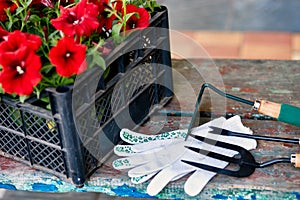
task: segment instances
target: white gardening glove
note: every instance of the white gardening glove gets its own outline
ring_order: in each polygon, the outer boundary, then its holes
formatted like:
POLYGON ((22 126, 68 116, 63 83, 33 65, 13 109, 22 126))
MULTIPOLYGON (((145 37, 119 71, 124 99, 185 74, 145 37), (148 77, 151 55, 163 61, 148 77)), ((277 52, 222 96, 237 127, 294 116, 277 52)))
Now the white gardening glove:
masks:
MULTIPOLYGON (((205 164, 208 164, 220 167, 224 167, 228 164, 226 162, 207 157, 192 151, 188 151, 184 146, 191 146, 216 152, 221 152, 225 155, 232 156, 236 154, 236 152, 207 144, 189 137, 187 141, 184 141, 187 130, 180 130, 153 136, 140 134, 127 130, 121 130, 121 137, 124 141, 136 145, 119 145, 115 147, 115 153, 120 156, 128 156, 128 157, 120 159, 114 161, 113 166, 117 169, 121 169, 134 168, 128 171, 128 175, 132 178, 132 183, 141 183, 149 179, 155 175, 148 186, 147 189, 148 194, 155 195, 161 191, 170 181, 174 181, 191 172, 195 171, 187 180, 184 187, 186 193, 192 196, 197 195, 215 174, 186 164, 180 161, 184 159, 205 164)), ((251 134, 251 131, 243 126, 239 117, 237 116, 227 120, 220 118, 212 121, 195 129, 193 129, 192 134, 201 136, 242 146, 247 149, 252 149, 256 147, 256 140, 225 136, 217 136, 213 134, 208 134, 210 124, 211 125, 235 131, 251 134)))

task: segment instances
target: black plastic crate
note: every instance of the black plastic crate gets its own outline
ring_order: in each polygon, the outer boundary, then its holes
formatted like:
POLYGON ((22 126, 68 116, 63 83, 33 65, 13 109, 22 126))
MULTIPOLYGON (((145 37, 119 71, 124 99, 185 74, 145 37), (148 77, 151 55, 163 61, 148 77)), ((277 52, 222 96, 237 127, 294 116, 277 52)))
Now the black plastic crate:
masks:
POLYGON ((135 129, 149 117, 155 110, 160 108, 172 98, 172 74, 168 25, 168 15, 166 7, 160 7, 152 17, 150 27, 158 27, 133 32, 130 37, 110 53, 106 59, 109 64, 109 76, 101 76, 101 68, 93 68, 78 78, 74 85, 57 88, 49 88, 46 93, 49 97, 51 105, 51 110, 44 109, 41 101, 33 97, 22 104, 2 95, 0 103, 0 155, 2 155, 27 164, 35 168, 55 175, 64 180, 72 183, 78 187, 83 186, 86 180, 105 160, 110 154, 115 144, 120 143, 119 132, 122 128, 135 129), (114 59, 117 55, 118 59, 114 59))

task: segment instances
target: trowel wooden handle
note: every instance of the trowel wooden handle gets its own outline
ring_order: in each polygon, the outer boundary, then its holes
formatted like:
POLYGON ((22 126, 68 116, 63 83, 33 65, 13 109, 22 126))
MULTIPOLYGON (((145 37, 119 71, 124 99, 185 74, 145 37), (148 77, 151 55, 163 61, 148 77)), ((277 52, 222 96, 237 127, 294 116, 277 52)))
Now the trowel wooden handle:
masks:
POLYGON ((300 154, 292 154, 291 157, 291 163, 293 163, 295 167, 300 168, 300 154))
POLYGON ((260 113, 277 119, 280 121, 294 125, 299 126, 300 126, 300 108, 293 106, 285 104, 280 104, 264 100, 260 100, 255 102, 254 107, 260 113))

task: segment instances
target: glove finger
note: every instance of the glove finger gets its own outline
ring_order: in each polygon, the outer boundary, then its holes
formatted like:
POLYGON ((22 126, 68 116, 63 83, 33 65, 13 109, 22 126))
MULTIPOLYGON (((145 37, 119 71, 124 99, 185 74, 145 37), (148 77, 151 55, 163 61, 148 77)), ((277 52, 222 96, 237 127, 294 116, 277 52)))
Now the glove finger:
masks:
MULTIPOLYGON (((197 168, 193 166, 188 166, 189 167, 191 168, 189 169, 185 169, 185 170, 182 169, 184 167, 188 167, 184 165, 183 165, 181 166, 180 167, 183 171, 187 171, 188 170, 188 172, 192 172, 197 170, 199 168, 197 168)), ((175 177, 172 177, 174 178, 170 181, 175 181, 181 178, 187 174, 188 173, 181 173, 183 174, 179 174, 175 177)), ((182 164, 181 162, 180 164, 182 164)))
POLYGON ((153 173, 137 177, 131 177, 131 182, 134 184, 140 184, 145 182, 152 178, 157 172, 155 172, 153 173))
POLYGON ((227 120, 224 120, 226 119, 222 117, 214 120, 194 129, 192 133, 194 135, 198 135, 203 137, 208 138, 227 143, 238 145, 243 147, 249 150, 257 148, 257 144, 256 140, 231 136, 226 136, 215 134, 208 133, 210 129, 205 129, 205 127, 212 126, 214 126, 222 128, 222 127, 231 130, 248 134, 252 134, 252 131, 248 128, 243 125, 240 116, 236 115, 236 116, 232 117, 227 120))
POLYGON ((190 196, 195 196, 199 194, 207 184, 207 183, 217 174, 212 172, 200 169, 198 170, 196 170, 187 180, 184 185, 184 191, 190 196))
POLYGON ((132 148, 133 145, 116 145, 114 148, 114 153, 119 156, 123 157, 128 156, 136 155, 137 151, 136 153, 132 148))
POLYGON ((172 182, 178 180, 183 177, 187 175, 185 174, 180 174, 178 175, 171 180, 172 182))
POLYGON ((113 161, 112 166, 116 169, 120 170, 123 169, 127 169, 135 167, 139 165, 145 164, 150 161, 145 157, 143 156, 131 156, 133 157, 121 158, 113 161))
POLYGON ((203 159, 207 157, 206 154, 204 154, 200 153, 200 150, 206 150, 204 151, 219 153, 224 155, 231 156, 238 154, 238 152, 220 147, 213 145, 215 144, 210 144, 199 141, 192 141, 190 138, 186 143, 185 147, 194 147, 199 149, 199 152, 195 152, 190 150, 186 148, 186 151, 183 156, 182 159, 185 159, 194 160, 194 162, 201 162, 202 160, 203 159))
POLYGON ((195 169, 192 167, 187 167, 181 164, 181 162, 177 162, 177 164, 175 164, 164 169, 157 174, 151 181, 147 187, 147 193, 152 196, 154 196, 158 194, 165 186, 175 178, 181 177, 193 171, 195 169))
POLYGON ((185 138, 186 136, 186 130, 179 130, 168 132, 163 133, 156 135, 148 135, 139 133, 126 129, 122 129, 120 132, 120 136, 122 140, 130 144, 134 144, 145 143, 155 140, 166 140, 174 138, 185 138))
POLYGON ((248 150, 251 150, 256 148, 257 146, 257 141, 253 139, 249 139, 237 137, 231 136, 227 137, 229 136, 217 136, 217 140, 220 141, 231 144, 237 145, 242 147, 248 150))
MULTIPOLYGON (((197 169, 187 180, 184 185, 184 189, 187 194, 191 196, 195 196, 200 193, 209 181, 214 177, 216 173, 212 172, 197 168, 197 169)), ((201 161, 202 164, 210 165, 215 167, 224 168, 228 165, 228 163, 223 161, 219 160, 209 157, 204 157, 206 158, 201 161)))
POLYGON ((184 139, 171 139, 169 140, 159 141, 159 140, 146 143, 131 145, 116 145, 114 148, 114 153, 119 156, 121 157, 134 156, 140 153, 147 154, 151 154, 162 150, 170 145, 174 145, 184 141, 184 139))
MULTIPOLYGON (((142 144, 141 145, 145 145, 145 147, 143 147, 136 149, 135 146, 137 145, 116 145, 114 148, 114 153, 119 156, 122 157, 129 157, 143 154, 144 155, 151 154, 159 151, 161 150, 166 146, 159 146, 158 144, 156 147, 154 143, 151 147, 152 142, 148 143, 142 144)), ((140 146, 140 144, 136 144, 138 145, 140 146)))
POLYGON ((223 128, 233 131, 247 134, 253 134, 253 131, 249 128, 244 126, 241 120, 241 117, 239 115, 235 115, 237 116, 234 116, 228 119, 224 125, 223 128))
POLYGON ((158 162, 148 162, 143 165, 139 166, 133 168, 128 171, 128 176, 131 177, 138 177, 144 175, 151 174, 163 169, 164 168, 170 165, 167 163, 162 164, 158 162))
POLYGON ((177 139, 160 140, 156 140, 145 143, 137 144, 133 145, 132 150, 136 152, 144 152, 152 150, 159 148, 161 149, 162 148, 167 147, 167 146, 176 144, 184 141, 184 139, 182 138, 175 138, 177 139))
MULTIPOLYGON (((244 126, 241 120, 240 116, 236 115, 236 116, 229 118, 224 125, 223 128, 233 131, 248 134, 253 134, 253 131, 249 128, 244 126)), ((249 139, 237 137, 233 137, 229 138, 224 138, 224 142, 228 142, 229 143, 238 145, 243 147, 249 150, 255 149, 257 146, 257 141, 253 139, 249 139)))
POLYGON ((224 117, 220 117, 216 119, 215 119, 200 126, 196 127, 193 128, 191 132, 192 134, 197 135, 197 132, 201 132, 205 131, 203 132, 207 133, 207 129, 209 129, 209 126, 215 126, 220 127, 221 125, 221 128, 224 122, 225 124, 226 120, 224 117))
POLYGON ((163 148, 158 152, 147 155, 149 156, 148 158, 149 162, 144 165, 139 166, 130 170, 128 174, 130 175, 128 176, 137 176, 136 174, 140 175, 141 174, 148 174, 171 165, 175 162, 181 159, 185 154, 186 153, 191 152, 184 147, 185 143, 186 142, 181 142, 176 144, 170 145, 166 148, 163 148))

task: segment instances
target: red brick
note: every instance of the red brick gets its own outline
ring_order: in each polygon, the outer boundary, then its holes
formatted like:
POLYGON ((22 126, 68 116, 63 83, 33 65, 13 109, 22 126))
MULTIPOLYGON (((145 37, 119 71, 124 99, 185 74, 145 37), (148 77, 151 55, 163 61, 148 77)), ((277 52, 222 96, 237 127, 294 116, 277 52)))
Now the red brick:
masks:
POLYGON ((263 44, 267 45, 272 44, 277 44, 290 46, 291 44, 292 36, 290 33, 280 32, 245 32, 244 35, 244 39, 243 44, 258 44, 263 45, 263 44))
POLYGON ((240 53, 241 58, 246 59, 262 59, 281 60, 290 60, 291 58, 291 48, 290 48, 286 45, 272 45, 257 44, 254 43, 250 44, 244 44, 241 48, 241 55, 240 53))

